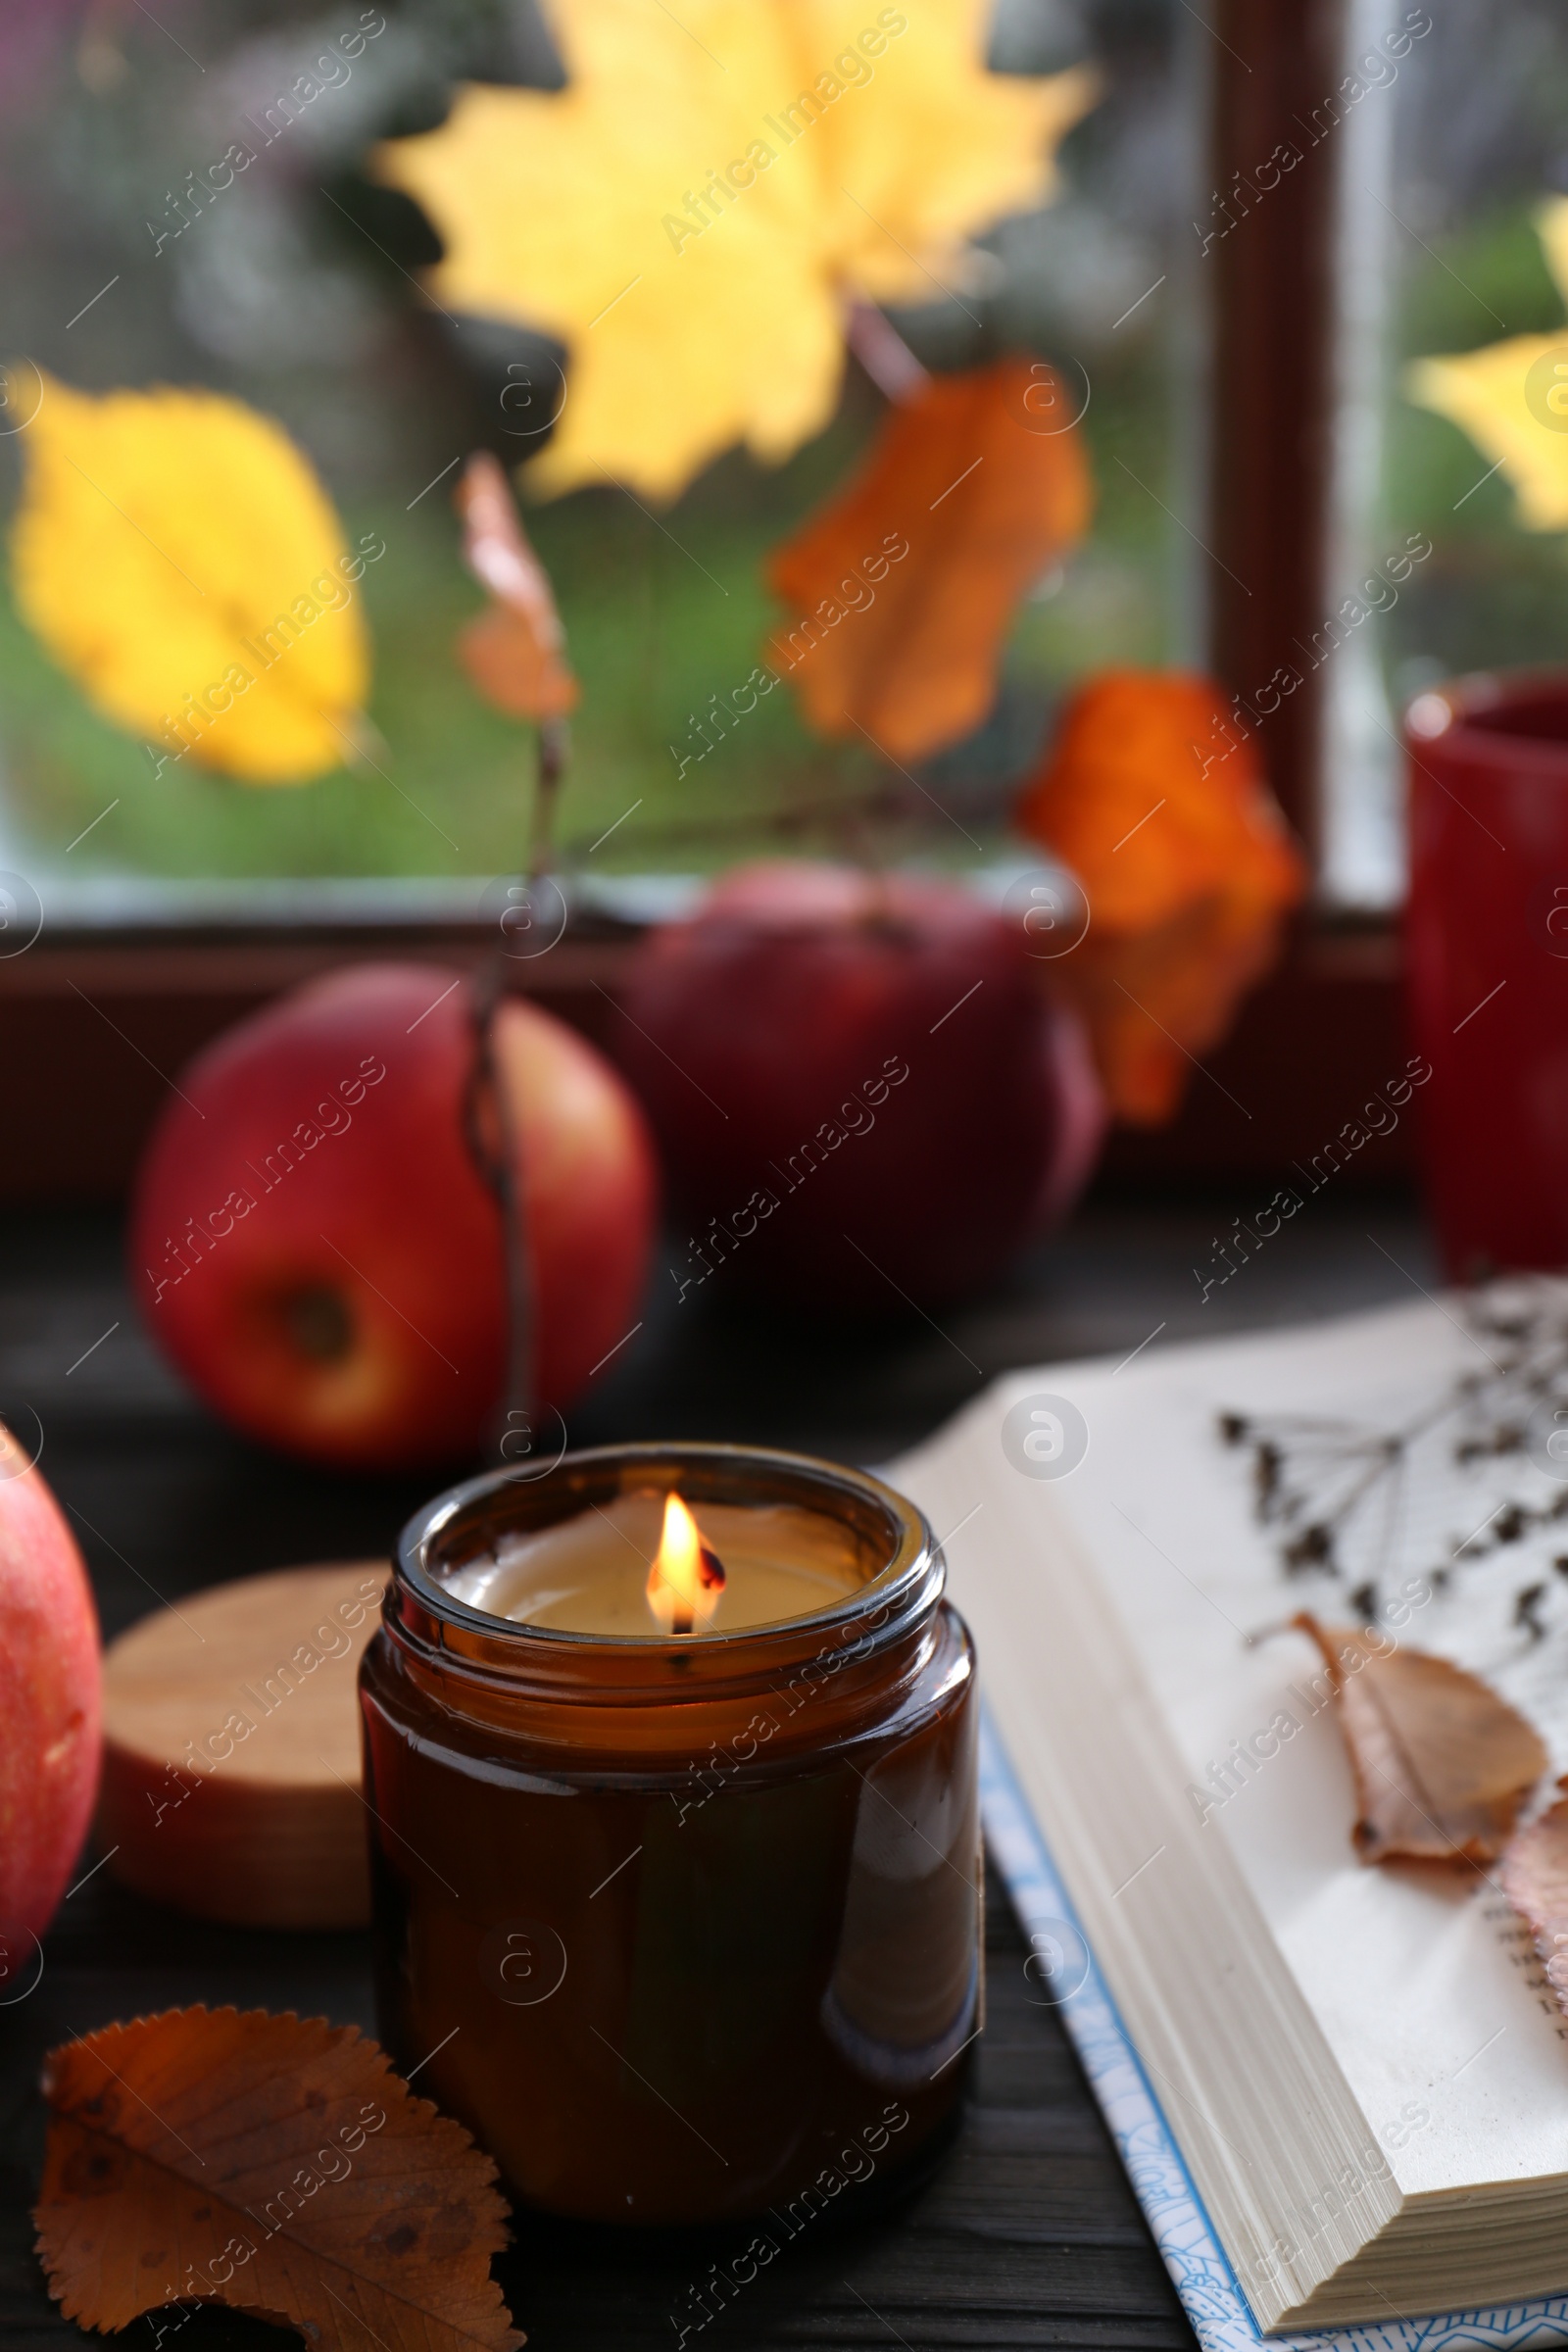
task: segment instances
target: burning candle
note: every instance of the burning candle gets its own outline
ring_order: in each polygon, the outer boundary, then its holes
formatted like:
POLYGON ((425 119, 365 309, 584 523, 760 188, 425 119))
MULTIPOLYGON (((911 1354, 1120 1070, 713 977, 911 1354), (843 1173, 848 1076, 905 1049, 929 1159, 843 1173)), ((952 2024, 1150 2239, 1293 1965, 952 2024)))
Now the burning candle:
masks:
MULTIPOLYGON (((669 1494, 664 1500, 660 1546, 650 1567, 645 1593, 649 1606, 666 1632, 689 1636, 699 1622, 706 1627, 712 1619, 728 1581, 722 1563, 703 1539, 695 1518, 676 1493, 669 1494)), ((802 1613, 801 1609, 764 1602, 761 1610, 748 1611, 751 1622, 802 1613)), ((769 1563, 775 1579, 781 1571, 769 1563)))
POLYGON ((514 2195, 539 2209, 595 2221, 668 2225, 771 2215, 789 2233, 828 2201, 908 2183, 954 2127, 980 2012, 973 1655, 963 1625, 944 1601, 941 1555, 916 1510, 872 1478, 788 1455, 697 1446, 612 1448, 571 1456, 534 1482, 504 1472, 438 1498, 405 1530, 383 1624, 362 1669, 382 2039, 495 2156, 514 2195))
POLYGON ((863 1583, 863 1562, 851 1534, 823 1513, 785 1504, 703 1503, 700 1521, 677 1492, 632 1491, 544 1528, 500 1533, 490 1551, 447 1576, 446 1590, 475 1608, 510 1621, 577 1633, 651 1638, 711 1630, 721 1633, 815 1613, 845 1599, 863 1583))

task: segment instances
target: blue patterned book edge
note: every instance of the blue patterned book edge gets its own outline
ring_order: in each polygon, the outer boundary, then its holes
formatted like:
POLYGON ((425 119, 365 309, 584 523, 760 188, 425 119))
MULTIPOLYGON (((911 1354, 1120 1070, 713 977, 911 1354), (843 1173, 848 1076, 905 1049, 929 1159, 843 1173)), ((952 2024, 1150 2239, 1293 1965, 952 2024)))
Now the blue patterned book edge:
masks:
POLYGON ((1449 2347, 1506 2347, 1508 2352, 1568 2343, 1568 2294, 1513 2306, 1305 2333, 1262 2335, 1211 2225, 1094 1957, 1035 1819, 989 1716, 982 1719, 981 1792, 986 1841, 1036 1953, 1042 2001, 1058 2006, 1147 2221, 1203 2352, 1448 2352, 1449 2347))

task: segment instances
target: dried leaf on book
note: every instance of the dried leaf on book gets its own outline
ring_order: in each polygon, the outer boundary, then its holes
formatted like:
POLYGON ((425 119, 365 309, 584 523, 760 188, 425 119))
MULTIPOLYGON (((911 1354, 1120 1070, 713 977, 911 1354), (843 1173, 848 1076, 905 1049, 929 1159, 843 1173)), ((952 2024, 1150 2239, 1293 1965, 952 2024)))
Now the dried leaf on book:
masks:
POLYGON ((1042 365, 1010 358, 980 369, 932 377, 912 397, 890 408, 869 457, 855 477, 771 557, 767 578, 792 614, 767 647, 770 662, 798 691, 806 717, 817 733, 833 738, 863 736, 896 761, 923 758, 972 731, 992 709, 1004 641, 1021 596, 1084 534, 1094 503, 1088 463, 1063 385, 1042 365))
POLYGON ((549 579, 525 533, 503 467, 492 454, 481 451, 470 456, 454 498, 464 523, 464 556, 468 568, 486 589, 492 602, 458 634, 457 654, 476 690, 506 715, 541 721, 565 717, 577 705, 580 687, 564 657, 565 639, 549 579))
POLYGON ((1398 1859, 1480 1864, 1494 1861, 1507 1842, 1520 1807, 1548 1765, 1546 1749, 1533 1727, 1483 1681, 1436 1655, 1397 1645, 1376 1631, 1325 1627, 1308 1613, 1290 1621, 1316 1642, 1328 1670, 1357 1787, 1360 1813, 1351 1835, 1363 1862, 1398 1859))
POLYGON ((89 2328, 112 2330, 164 2304, 216 2300, 298 2327, 317 2352, 366 2352, 367 2339, 390 2352, 514 2352, 522 2341, 490 2276, 490 2259, 508 2240, 495 2168, 463 2128, 408 2089, 375 2042, 325 2021, 197 2006, 108 2028, 50 2052, 43 2081, 51 2116, 37 2222, 39 2255, 64 2313, 89 2328))
POLYGON ((1531 1928, 1545 1976, 1560 2006, 1568 2013, 1568 1798, 1560 1798, 1548 1811, 1515 1837, 1503 1856, 1498 1877, 1509 1899, 1531 1928))

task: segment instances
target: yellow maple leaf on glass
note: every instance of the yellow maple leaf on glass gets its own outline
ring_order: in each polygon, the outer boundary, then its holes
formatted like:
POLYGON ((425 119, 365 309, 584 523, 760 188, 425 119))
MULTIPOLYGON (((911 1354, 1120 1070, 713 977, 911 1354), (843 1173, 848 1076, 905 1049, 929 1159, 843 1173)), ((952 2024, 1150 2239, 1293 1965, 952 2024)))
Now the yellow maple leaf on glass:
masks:
POLYGON ((378 173, 419 201, 447 246, 430 283, 443 305, 546 330, 567 344, 571 362, 564 410, 533 478, 552 493, 608 476, 661 499, 673 498, 702 466, 739 440, 764 462, 779 463, 831 417, 843 366, 843 314, 848 299, 931 300, 953 285, 971 233, 1051 194, 1056 143, 1095 99, 1095 77, 1083 69, 1039 78, 991 74, 984 65, 991 0, 921 0, 906 11, 862 0, 683 0, 677 15, 655 0, 544 0, 568 81, 561 93, 466 85, 443 127, 380 147, 378 173))
POLYGON ((255 784, 299 784, 341 765, 354 747, 368 684, 368 643, 356 585, 368 558, 349 554, 341 524, 312 466, 281 426, 230 397, 168 387, 87 396, 45 376, 40 410, 22 440, 26 475, 12 533, 13 581, 20 612, 103 716, 170 753, 255 784))
MULTIPOLYGON (((1538 532, 1568 528, 1568 329, 1550 335, 1529 334, 1511 337, 1468 354, 1427 358, 1413 363, 1404 380, 1408 398, 1455 422, 1515 488, 1520 523, 1538 532)), ((1541 206, 1535 220, 1551 275, 1568 306, 1568 198, 1553 198, 1541 206)))

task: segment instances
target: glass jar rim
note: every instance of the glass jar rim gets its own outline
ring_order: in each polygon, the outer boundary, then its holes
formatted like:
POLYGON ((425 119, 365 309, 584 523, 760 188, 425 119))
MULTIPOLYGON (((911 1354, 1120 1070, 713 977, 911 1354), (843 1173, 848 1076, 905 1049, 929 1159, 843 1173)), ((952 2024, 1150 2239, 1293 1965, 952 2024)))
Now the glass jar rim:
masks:
POLYGON ((797 1669, 814 1653, 838 1662, 869 1660, 930 1621, 946 1584, 946 1564, 928 1522, 913 1503, 868 1472, 781 1449, 708 1442, 660 1441, 576 1449, 534 1476, 506 1469, 485 1473, 438 1494, 408 1521, 399 1538, 384 1612, 389 1632, 449 1670, 509 1683, 530 1683, 562 1691, 585 1673, 592 1673, 599 1698, 689 1698, 797 1669), (548 1526, 589 1501, 604 1501, 635 1485, 680 1491, 687 1500, 791 1503, 845 1521, 886 1554, 882 1565, 852 1592, 805 1615, 717 1633, 625 1635, 574 1631, 500 1618, 457 1596, 435 1566, 446 1545, 476 1538, 455 1567, 502 1531, 548 1526))

